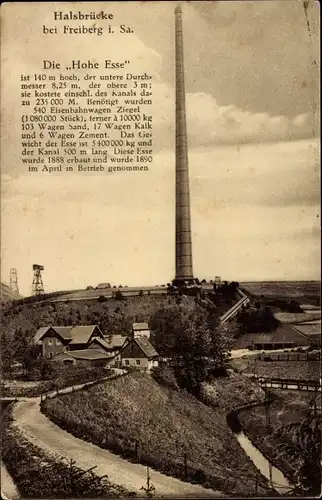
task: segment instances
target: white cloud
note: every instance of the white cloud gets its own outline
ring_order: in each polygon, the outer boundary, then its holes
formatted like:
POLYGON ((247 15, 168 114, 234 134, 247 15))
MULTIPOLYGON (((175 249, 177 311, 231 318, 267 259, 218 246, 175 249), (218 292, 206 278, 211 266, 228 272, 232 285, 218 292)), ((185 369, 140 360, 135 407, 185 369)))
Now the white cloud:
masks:
MULTIPOLYGON (((10 266, 18 268, 21 289, 26 293, 31 282, 31 265, 37 260, 45 266, 45 282, 48 289, 79 287, 103 281, 110 281, 125 284, 169 282, 174 272, 174 153, 165 151, 156 155, 150 171, 145 178, 140 174, 123 174, 82 176, 64 175, 37 176, 33 174, 9 181, 7 193, 2 203, 3 276, 8 275, 10 266)), ((303 141, 260 145, 220 146, 190 150, 190 167, 193 241, 195 272, 200 276, 221 274, 233 279, 272 277, 276 279, 287 275, 288 279, 311 279, 319 276, 319 206, 318 201, 311 200, 312 191, 304 189, 305 196, 300 198, 306 177, 310 186, 318 185, 318 173, 314 167, 313 142, 303 141)))

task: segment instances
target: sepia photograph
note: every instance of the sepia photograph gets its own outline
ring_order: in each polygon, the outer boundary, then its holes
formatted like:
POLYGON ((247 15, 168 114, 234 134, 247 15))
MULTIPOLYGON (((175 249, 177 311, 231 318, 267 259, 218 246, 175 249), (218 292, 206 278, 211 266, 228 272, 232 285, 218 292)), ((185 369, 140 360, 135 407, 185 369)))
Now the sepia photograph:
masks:
POLYGON ((313 0, 131 1, 4 2, 1 7, 1 351, 1 495, 3 499, 149 498, 188 499, 211 498, 318 498, 321 494, 321 383, 320 80, 320 4, 313 0))

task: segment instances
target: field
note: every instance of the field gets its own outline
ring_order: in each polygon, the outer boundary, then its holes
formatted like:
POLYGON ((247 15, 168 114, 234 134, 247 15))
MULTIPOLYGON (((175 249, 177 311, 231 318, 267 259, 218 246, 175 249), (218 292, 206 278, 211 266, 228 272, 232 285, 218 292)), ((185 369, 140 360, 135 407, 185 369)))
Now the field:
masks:
POLYGON ((277 312, 273 315, 282 323, 297 323, 306 322, 317 321, 321 319, 321 311, 311 311, 308 313, 297 313, 281 312, 277 312))
POLYGON ((311 322, 303 324, 298 324, 294 327, 298 330, 303 333, 303 334, 312 336, 313 335, 320 335, 321 333, 321 320, 320 320, 316 322, 311 322))
MULTIPOLYGON (((256 369, 258 376, 273 378, 282 378, 310 380, 319 380, 321 373, 319 361, 262 361, 256 360, 256 369)), ((254 359, 248 363, 248 368, 244 371, 247 373, 254 373, 254 359)))
POLYGON ((226 416, 227 406, 236 404, 236 395, 241 403, 249 399, 250 383, 239 375, 232 375, 232 385, 227 379, 221 388, 220 402, 224 401, 225 405, 219 404, 215 410, 202 403, 189 394, 160 385, 149 375, 136 372, 106 384, 101 384, 88 390, 59 397, 45 402, 42 409, 56 423, 71 433, 122 454, 170 475, 188 479, 229 493, 254 495, 256 478, 259 482, 259 491, 263 493, 268 491, 267 483, 237 444, 234 436, 226 424, 226 416), (186 471, 183 465, 186 457, 186 471), (246 395, 243 400, 243 389, 246 395))
POLYGON ((239 284, 256 297, 263 295, 267 297, 291 298, 296 299, 302 303, 315 305, 320 296, 320 281, 274 281, 270 282, 244 282, 239 284))
POLYGON ((290 438, 288 434, 289 425, 299 424, 310 412, 310 401, 315 396, 311 393, 295 391, 274 391, 274 392, 278 397, 269 407, 269 415, 270 429, 267 428, 267 422, 264 406, 255 407, 244 411, 239 414, 239 419, 242 425, 244 431, 265 456, 288 476, 291 481, 295 481, 295 472, 301 462, 298 455, 291 452, 283 453, 278 449, 281 443, 288 443, 290 438))

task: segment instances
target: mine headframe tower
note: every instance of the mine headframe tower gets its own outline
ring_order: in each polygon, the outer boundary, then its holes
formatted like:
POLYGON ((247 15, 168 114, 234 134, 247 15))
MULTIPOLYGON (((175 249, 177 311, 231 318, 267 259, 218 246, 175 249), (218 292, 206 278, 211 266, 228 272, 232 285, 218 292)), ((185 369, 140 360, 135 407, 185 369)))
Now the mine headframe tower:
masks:
POLYGON ((33 275, 32 290, 32 294, 35 295, 39 295, 44 293, 44 287, 41 273, 44 269, 45 268, 41 265, 35 264, 33 266, 33 275))
POLYGON ((17 269, 15 268, 10 268, 10 290, 15 293, 18 294, 19 294, 18 280, 17 273, 17 269))

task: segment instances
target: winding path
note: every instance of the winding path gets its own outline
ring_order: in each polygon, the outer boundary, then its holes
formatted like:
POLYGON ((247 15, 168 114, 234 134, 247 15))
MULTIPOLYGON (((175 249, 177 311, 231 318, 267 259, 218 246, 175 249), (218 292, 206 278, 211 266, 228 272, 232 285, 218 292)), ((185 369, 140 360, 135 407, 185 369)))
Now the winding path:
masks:
POLYGON ((15 500, 20 498, 20 495, 15 485, 4 464, 4 463, 1 462, 1 498, 5 500, 15 500))
MULTIPOLYGON (((110 482, 142 495, 141 487, 146 487, 146 467, 139 464, 132 463, 108 451, 73 436, 56 425, 40 412, 40 398, 31 398, 24 401, 18 401, 13 411, 14 423, 28 440, 50 454, 75 460, 77 466, 84 470, 97 465, 95 472, 100 476, 107 474, 110 482)), ((151 482, 155 488, 155 495, 159 498, 163 497, 200 498, 216 498, 225 495, 221 492, 203 488, 202 486, 187 483, 150 469, 151 482)))

